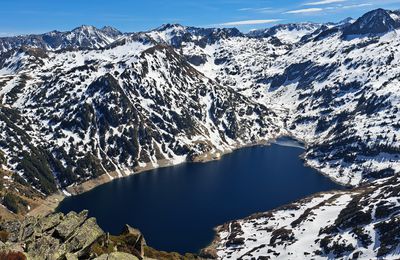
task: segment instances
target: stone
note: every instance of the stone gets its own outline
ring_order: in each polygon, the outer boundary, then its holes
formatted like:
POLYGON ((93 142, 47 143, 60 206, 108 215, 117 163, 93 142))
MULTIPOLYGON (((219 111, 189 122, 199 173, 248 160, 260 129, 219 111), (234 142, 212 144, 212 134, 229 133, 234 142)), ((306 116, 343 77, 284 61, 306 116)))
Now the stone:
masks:
POLYGON ((22 226, 22 228, 19 240, 23 241, 31 237, 35 232, 35 227, 37 223, 37 218, 31 217, 27 217, 23 222, 21 226, 22 226))
POLYGON ((44 236, 42 237, 34 240, 30 243, 27 246, 26 251, 32 259, 51 259, 56 258, 64 254, 66 252, 61 251, 60 248, 60 241, 57 239, 50 236, 44 236))
POLYGON ((104 254, 94 259, 95 260, 107 260, 109 255, 108 254, 104 254))
POLYGON ((0 230, 4 230, 5 231, 9 234, 8 239, 8 241, 13 242, 18 242, 19 240, 20 231, 21 227, 21 223, 18 221, 9 221, 2 223, 0 227, 0 230))
POLYGON ((0 251, 5 251, 22 252, 31 260, 71 260, 84 259, 96 257, 97 252, 92 249, 99 245, 104 251, 99 252, 107 253, 95 258, 99 260, 155 260, 144 256, 144 250, 146 242, 142 234, 139 230, 126 225, 122 234, 118 236, 119 242, 115 243, 98 225, 95 218, 87 218, 88 212, 84 211, 80 213, 71 212, 66 215, 61 213, 51 214, 45 217, 31 217, 27 218, 22 221, 11 221, 0 223, 0 230, 12 234, 11 238, 4 242, 0 242, 0 251), (124 252, 112 252, 111 247, 124 252))
POLYGON ((54 228, 61 223, 63 216, 63 214, 61 213, 54 213, 56 214, 51 214, 39 220, 38 224, 42 231, 43 232, 45 232, 54 228))
POLYGON ((134 247, 139 253, 141 257, 144 257, 144 247, 146 244, 146 242, 142 233, 137 229, 133 228, 126 224, 124 230, 122 234, 126 235, 128 234, 137 237, 134 247))
POLYGON ((140 259, 135 256, 127 253, 119 252, 114 252, 110 254, 105 254, 100 256, 100 257, 94 259, 97 260, 138 260, 140 259))
POLYGON ((74 254, 68 253, 65 255, 65 259, 68 260, 78 260, 78 257, 74 254))
POLYGON ((78 257, 82 256, 87 248, 99 238, 104 235, 104 231, 97 225, 95 218, 90 218, 85 221, 73 235, 64 243, 63 247, 66 252, 74 252, 78 257))
POLYGON ((88 211, 82 211, 82 212, 78 214, 75 212, 71 212, 66 215, 60 224, 56 227, 55 231, 55 235, 62 239, 62 240, 66 241, 69 237, 75 230, 78 227, 86 220, 88 213, 88 211))
POLYGON ((21 250, 29 255, 28 259, 38 259, 55 260, 60 258, 73 260, 77 259, 85 253, 91 244, 104 234, 102 230, 97 224, 94 218, 87 219, 87 210, 78 214, 73 211, 65 216, 60 213, 50 215, 41 219, 33 218, 27 218, 22 223, 16 222, 7 222, 0 225, 3 230, 15 231, 15 234, 20 234, 16 237, 13 237, 11 241, 5 244, 4 248, 9 250, 13 248, 17 245, 22 245, 21 250))

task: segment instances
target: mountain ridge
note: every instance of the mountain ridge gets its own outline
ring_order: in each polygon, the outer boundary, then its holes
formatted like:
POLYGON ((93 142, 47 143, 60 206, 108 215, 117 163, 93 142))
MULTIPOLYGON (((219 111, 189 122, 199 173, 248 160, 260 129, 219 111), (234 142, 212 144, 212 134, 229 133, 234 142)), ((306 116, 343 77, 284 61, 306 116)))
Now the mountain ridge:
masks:
MULTIPOLYGON (((172 43, 170 39, 166 41, 154 35, 155 32, 164 32, 168 30, 175 30, 174 38, 179 31, 179 38, 190 35, 195 35, 200 32, 203 37, 216 35, 217 39, 228 37, 240 36, 259 37, 269 37, 273 36, 286 43, 297 43, 301 38, 313 33, 322 27, 327 26, 324 30, 340 27, 348 27, 352 22, 356 22, 351 18, 347 18, 337 23, 316 23, 310 22, 281 24, 264 29, 257 29, 246 34, 241 32, 235 28, 203 28, 191 26, 184 26, 180 24, 164 24, 157 28, 147 31, 135 33, 123 33, 115 28, 110 26, 104 26, 100 29, 90 25, 82 25, 71 30, 62 32, 56 30, 41 34, 34 34, 4 37, 0 37, 0 53, 14 48, 18 48, 24 45, 32 47, 43 48, 47 50, 61 50, 67 48, 78 48, 88 49, 101 48, 105 47, 123 36, 146 34, 149 35, 153 34, 153 39, 159 42, 162 41, 167 44, 172 44, 175 48, 178 43, 172 43), (81 44, 72 41, 60 43, 55 41, 66 40, 63 38, 71 38, 72 33, 86 34, 84 40, 89 42, 81 44), (288 39, 284 39, 289 32, 298 31, 295 38, 288 39), (276 37, 279 30, 283 30, 281 37, 276 37), (93 36, 87 35, 89 32, 97 34, 93 36), (91 37, 94 41, 90 42, 91 37)), ((396 15, 397 11, 393 11, 381 9, 377 9, 368 13, 382 12, 390 16, 396 15)))
POLYGON ((398 222, 400 191, 396 184, 396 176, 400 170, 399 80, 400 70, 397 65, 400 61, 396 12, 379 9, 369 12, 352 23, 321 27, 293 42, 285 42, 274 36, 249 37, 233 29, 211 29, 166 25, 152 31, 128 34, 106 43, 89 27, 81 28, 83 35, 89 35, 89 43, 77 48, 70 41, 67 47, 54 50, 45 45, 16 45, 0 55, 0 163, 5 187, 1 194, 9 209, 21 214, 29 212, 27 194, 45 197, 101 176, 111 179, 132 174, 144 168, 190 161, 215 159, 239 147, 267 142, 279 136, 290 135, 306 143, 304 162, 339 183, 355 187, 344 194, 322 194, 320 198, 309 198, 282 209, 281 214, 305 215, 291 227, 285 224, 273 228, 265 227, 265 215, 250 219, 254 229, 265 228, 270 241, 255 242, 241 229, 248 224, 247 219, 227 224, 237 229, 220 229, 218 234, 225 242, 214 248, 218 257, 225 258, 230 254, 237 254, 244 257, 282 257, 284 251, 265 252, 256 249, 296 245, 305 239, 298 228, 312 221, 311 212, 321 208, 335 212, 330 229, 318 222, 314 243, 315 253, 293 248, 301 254, 313 254, 315 258, 356 256, 357 250, 371 258, 397 255, 395 245, 379 240, 391 235, 387 228, 398 222), (360 208, 353 206, 361 201, 370 201, 374 206, 360 208), (373 188, 382 190, 384 196, 376 200, 373 188), (362 21, 372 21, 369 27, 362 21), (10 197, 14 198, 14 205, 10 204, 10 197))

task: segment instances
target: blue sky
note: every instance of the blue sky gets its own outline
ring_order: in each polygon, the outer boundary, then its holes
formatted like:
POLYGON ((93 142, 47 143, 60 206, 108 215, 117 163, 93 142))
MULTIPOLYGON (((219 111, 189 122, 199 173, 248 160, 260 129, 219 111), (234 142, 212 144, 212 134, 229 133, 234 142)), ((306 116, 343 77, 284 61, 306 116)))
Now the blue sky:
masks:
POLYGON ((279 0, 272 1, 264 0, 174 0, 167 1, 159 0, 42 0, 1 0, 0 19, 0 36, 20 34, 48 32, 55 29, 63 31, 68 30, 84 24, 100 27, 107 25, 113 26, 125 32, 142 31, 157 27, 165 23, 176 23, 204 27, 236 27, 243 31, 247 31, 256 28, 268 27, 278 23, 301 22, 310 21, 317 22, 338 21, 350 16, 357 17, 374 8, 400 9, 400 0, 279 0))

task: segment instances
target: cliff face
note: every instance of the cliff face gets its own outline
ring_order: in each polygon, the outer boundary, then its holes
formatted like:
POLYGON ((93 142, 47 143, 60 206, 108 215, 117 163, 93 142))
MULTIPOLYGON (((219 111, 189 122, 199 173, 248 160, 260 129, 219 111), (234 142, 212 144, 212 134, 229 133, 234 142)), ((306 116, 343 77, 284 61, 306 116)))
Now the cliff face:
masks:
POLYGON ((190 253, 183 256, 176 253, 170 253, 158 251, 146 245, 145 240, 141 232, 133 228, 126 226, 120 235, 114 236, 104 232, 98 225, 95 218, 89 218, 87 210, 80 213, 71 212, 66 215, 59 213, 51 214, 45 217, 29 217, 21 221, 16 220, 0 223, 0 252, 2 252, 0 259, 9 259, 12 257, 18 257, 15 259, 52 259, 97 259, 101 260, 114 259, 122 260, 151 259, 203 259, 190 253))

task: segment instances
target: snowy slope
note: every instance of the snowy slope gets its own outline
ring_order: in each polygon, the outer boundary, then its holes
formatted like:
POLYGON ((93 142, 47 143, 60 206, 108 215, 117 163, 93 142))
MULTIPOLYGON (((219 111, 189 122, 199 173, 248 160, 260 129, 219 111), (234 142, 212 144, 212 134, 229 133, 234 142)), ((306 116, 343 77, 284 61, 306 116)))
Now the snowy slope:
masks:
POLYGON ((251 31, 248 35, 251 37, 262 38, 271 37, 271 36, 275 37, 284 43, 289 44, 294 44, 298 42, 305 36, 312 33, 317 30, 321 28, 324 24, 310 23, 297 23, 295 24, 284 24, 271 27, 272 28, 251 31))
POLYGON ((80 48, 85 49, 92 49, 104 47, 121 37, 123 34, 114 28, 110 27, 104 27, 100 29, 93 26, 88 26, 84 25, 74 29, 71 31, 65 32, 53 31, 48 33, 37 35, 31 35, 12 37, 4 37, 0 38, 0 53, 24 46, 46 49, 47 50, 57 50, 69 48, 76 49, 80 48))
MULTIPOLYGON (((156 167, 160 164, 173 164, 189 160, 203 160, 213 158, 238 147, 271 139, 280 132, 278 117, 265 106, 258 104, 226 87, 220 85, 206 77, 189 65, 184 58, 169 47, 133 37, 112 48, 88 51, 41 52, 36 49, 26 49, 18 51, 3 61, 0 95, 5 110, 18 114, 30 127, 19 125, 30 138, 32 144, 42 148, 45 152, 36 156, 45 163, 44 167, 55 171, 55 175, 44 184, 39 180, 46 177, 32 170, 33 165, 25 165, 25 158, 34 152, 32 148, 6 143, 8 135, 4 135, 1 147, 8 159, 8 167, 17 172, 31 184, 46 193, 57 188, 63 188, 109 172, 116 172, 121 176, 133 173, 144 167, 156 167)), ((9 123, 2 126, 8 128, 9 123)))
MULTIPOLYGON (((339 182, 353 185, 400 171, 400 164, 397 157, 400 148, 399 131, 399 102, 397 77, 399 70, 397 65, 399 61, 398 48, 400 43, 397 30, 393 30, 384 35, 365 37, 356 37, 350 40, 342 40, 347 27, 335 30, 326 29, 326 36, 308 40, 297 47, 277 43, 273 38, 259 39, 238 37, 222 40, 203 49, 195 46, 182 48, 184 53, 207 57, 206 62, 195 67, 208 76, 263 104, 268 104, 285 118, 286 132, 309 144, 305 157, 307 163, 323 172, 339 182)), ((363 15, 355 24, 365 20, 363 15)))
POLYGON ((334 192, 319 194, 267 213, 256 214, 245 219, 231 222, 218 227, 218 238, 214 244, 219 258, 224 259, 374 259, 399 259, 398 251, 400 240, 400 197, 399 190, 400 186, 398 177, 392 177, 352 191, 334 192))
POLYGON ((206 29, 167 24, 151 31, 122 35, 112 28, 98 29, 87 27, 64 34, 62 44, 51 45, 47 42, 15 38, 6 40, 17 44, 2 49, 8 50, 0 55, 0 164, 18 174, 22 183, 44 194, 78 184, 101 175, 124 176, 145 168, 176 164, 187 160, 200 161, 218 158, 224 153, 243 146, 267 141, 283 135, 293 136, 306 144, 304 162, 336 181, 354 187, 346 191, 323 193, 271 212, 232 222, 220 227, 213 249, 220 259, 253 258, 265 259, 344 258, 350 257, 394 259, 399 256, 397 232, 400 189, 396 175, 400 172, 400 87, 399 12, 377 9, 357 19, 305 28, 303 24, 276 27, 274 35, 244 35, 235 29, 206 29))

